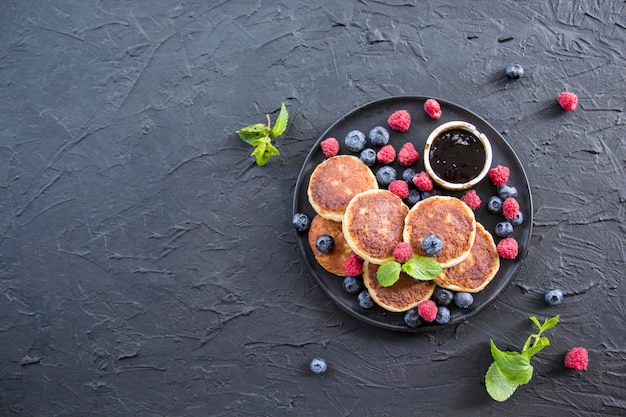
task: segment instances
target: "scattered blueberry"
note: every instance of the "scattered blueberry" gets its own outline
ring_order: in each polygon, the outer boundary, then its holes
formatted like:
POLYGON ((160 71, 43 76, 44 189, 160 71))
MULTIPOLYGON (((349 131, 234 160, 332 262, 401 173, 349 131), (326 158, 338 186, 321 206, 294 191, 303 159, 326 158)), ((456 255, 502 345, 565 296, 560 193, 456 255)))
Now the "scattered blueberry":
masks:
POLYGON ((521 210, 518 210, 516 217, 510 220, 510 223, 514 226, 518 226, 522 224, 524 220, 524 218, 521 210))
POLYGON ((310 225, 310 218, 307 214, 303 213, 297 213, 293 215, 292 224, 297 231, 299 232, 303 232, 309 229, 310 225))
POLYGON ((411 328, 416 328, 420 326, 422 324, 423 320, 419 315, 417 310, 416 309, 407 310, 404 316, 404 321, 407 326, 411 328))
POLYGON ((343 281, 343 288, 346 293, 351 294, 355 294, 361 290, 361 284, 357 278, 353 276, 346 276, 343 281))
POLYGON ((421 199, 423 200, 428 198, 432 195, 434 195, 430 192, 423 191, 422 193, 421 191, 421 199))
POLYGON ((409 184, 413 184, 412 180, 416 174, 415 170, 411 168, 407 168, 403 170, 402 175, 402 179, 409 184))
POLYGON ((376 146, 383 146, 389 143, 389 133, 387 129, 381 126, 375 126, 369 133, 369 138, 371 143, 376 146))
POLYGON ((373 307, 374 307, 374 302, 371 297, 368 291, 366 290, 362 290, 358 295, 358 300, 359 306, 365 309, 369 309, 373 307))
POLYGON ((377 155, 376 151, 374 149, 370 148, 366 148, 361 151, 360 158, 363 163, 368 166, 372 166, 376 163, 377 155))
POLYGON ((334 241, 333 237, 327 234, 321 234, 323 235, 318 236, 315 244, 318 251, 322 253, 329 253, 333 250, 334 246, 334 241))
POLYGON ((545 292, 544 297, 545 303, 551 306, 555 306, 561 304, 563 300, 563 294, 561 290, 557 289, 552 289, 545 292))
POLYGON ((410 189, 408 195, 405 200, 409 206, 413 206, 414 205, 421 200, 421 195, 419 190, 415 189, 410 189))
POLYGON ((514 229, 512 224, 508 221, 504 221, 496 224, 495 228, 495 232, 496 236, 501 237, 503 238, 508 237, 513 233, 514 229))
POLYGON ((325 373, 327 369, 327 364, 326 360, 320 357, 316 357, 311 360, 311 361, 309 365, 310 370, 315 374, 318 375, 325 373))
POLYGON ((504 185, 498 188, 498 194, 501 199, 504 200, 510 197, 517 198, 518 196, 518 192, 517 190, 514 186, 507 184, 504 185))
POLYGON ((473 304, 474 298, 473 300, 473 296, 471 293, 463 292, 459 292, 455 294, 454 300, 456 305, 461 308, 468 308, 473 304))
POLYGON ((507 65, 505 69, 505 73, 509 78, 513 79, 517 79, 521 78, 524 74, 524 69, 520 63, 518 62, 514 62, 508 65, 507 65))
POLYGON ((490 213, 494 214, 498 214, 501 212, 502 208, 503 200, 498 196, 491 196, 488 201, 487 205, 487 209, 490 213))
POLYGON ((434 295, 434 299, 435 303, 441 306, 449 306, 454 299, 454 293, 450 290, 439 287, 436 288, 434 295))
POLYGON ((437 314, 435 320, 436 324, 445 324, 449 322, 450 320, 450 314, 451 316, 450 309, 446 306, 438 306, 437 310, 437 314))
POLYGON ((422 248, 426 253, 428 255, 432 256, 437 254, 441 251, 443 247, 443 243, 442 239, 438 236, 434 234, 427 235, 422 241, 422 248))
POLYGON ((344 140, 347 149, 353 152, 358 152, 362 151, 365 147, 366 143, 365 135, 360 130, 354 130, 349 132, 346 136, 344 140))
POLYGON ((397 172, 393 167, 389 166, 382 166, 376 173, 376 177, 380 185, 384 186, 388 186, 392 181, 396 180, 397 176, 397 172))

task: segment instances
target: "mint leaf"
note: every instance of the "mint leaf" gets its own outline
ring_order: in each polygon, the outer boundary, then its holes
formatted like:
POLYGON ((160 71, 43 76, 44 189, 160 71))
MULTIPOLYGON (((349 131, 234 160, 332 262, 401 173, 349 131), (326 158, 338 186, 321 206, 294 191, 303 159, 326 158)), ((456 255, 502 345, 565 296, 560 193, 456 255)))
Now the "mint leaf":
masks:
POLYGON ((236 132, 242 140, 251 145, 253 141, 267 136, 269 131, 268 127, 265 125, 260 123, 256 124, 242 128, 236 132))
POLYGON ((402 270, 414 279, 426 281, 433 280, 439 276, 443 270, 440 264, 435 260, 433 258, 421 256, 413 256, 411 259, 402 265, 402 270))
POLYGON ((530 359, 533 356, 546 347, 550 345, 550 344, 549 340, 545 337, 539 337, 533 346, 525 349, 522 352, 522 354, 530 359))
POLYGON ((556 316, 551 318, 544 321, 544 324, 540 327, 540 331, 541 333, 552 328, 553 327, 558 323, 560 316, 558 315, 556 316))
POLYGON ((485 376, 486 387, 487 391, 492 398, 497 401, 502 402, 506 400, 514 393, 518 386, 518 385, 511 382, 504 376, 495 362, 493 362, 490 366, 485 376))
POLYGON ((502 373, 511 383, 518 385, 523 385, 528 383, 532 377, 533 372, 533 368, 530 364, 530 359, 520 353, 517 352, 501 351, 491 339, 491 352, 495 362, 502 373))
POLYGON ((388 287, 391 286, 397 282, 400 276, 401 266, 398 262, 394 261, 389 261, 380 265, 376 273, 377 279, 380 285, 384 287, 388 287))
POLYGON ((288 112, 284 103, 281 103, 281 108, 279 114, 275 123, 270 133, 273 137, 277 137, 283 134, 286 129, 288 122, 288 112))
POLYGON ((542 326, 538 319, 534 316, 532 316, 528 318, 537 326, 540 331, 542 327, 542 326))

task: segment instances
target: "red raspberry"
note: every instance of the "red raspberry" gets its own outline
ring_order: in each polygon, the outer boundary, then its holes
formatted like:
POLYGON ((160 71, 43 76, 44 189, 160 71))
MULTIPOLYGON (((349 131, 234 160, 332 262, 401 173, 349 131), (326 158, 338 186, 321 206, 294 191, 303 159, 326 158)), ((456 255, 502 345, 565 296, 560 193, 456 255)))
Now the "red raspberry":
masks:
POLYGON ((475 210, 479 208, 481 204, 481 200, 479 196, 477 194, 475 190, 469 190, 461 197, 461 201, 462 201, 469 207, 473 210, 475 210))
POLYGON ((504 259, 513 259, 517 257, 518 253, 518 242, 513 238, 509 237, 500 241, 497 246, 497 251, 500 257, 504 259))
POLYGON ((416 150, 414 146, 411 142, 408 142, 403 145, 398 154, 398 160, 401 165, 407 167, 415 163, 419 158, 419 154, 416 150))
POLYGON ((571 368, 577 370, 586 370, 588 365, 588 353, 586 349, 582 347, 575 347, 570 350, 566 355, 564 360, 564 364, 567 368, 571 368))
POLYGON ((382 163, 385 164, 389 164, 393 162, 395 160, 396 156, 396 152, 392 145, 388 145, 390 144, 384 146, 378 151, 377 156, 377 160, 382 163))
POLYGON ((492 182, 495 186, 500 187, 506 184, 509 178, 510 172, 508 167, 499 165, 489 171, 489 175, 492 182))
POLYGON ((388 189, 388 190, 396 195, 402 199, 406 198, 408 196, 409 192, 408 184, 405 181, 401 180, 394 180, 389 184, 388 189))
POLYGON ((432 191, 433 187, 433 182, 431 178, 427 172, 423 171, 413 176, 413 182, 419 190, 427 192, 432 191))
POLYGON ((351 276, 359 276, 362 272, 362 262, 360 258, 353 252, 345 261, 344 268, 346 275, 351 276))
POLYGON ((505 199, 502 205, 502 210, 504 217, 508 220, 515 219, 519 211, 519 204, 515 198, 511 197, 505 199))
POLYGON ((418 305, 418 313, 425 321, 430 322, 434 321, 436 317, 437 313, 437 307, 434 301, 430 300, 425 300, 418 305))
POLYGON ((409 243, 405 242, 400 242, 395 246, 393 254, 395 260, 399 263, 404 263, 411 259, 413 255, 411 247, 409 243))
POLYGON ((329 158, 337 155, 339 151, 340 147, 339 143, 335 138, 331 137, 329 137, 321 142, 321 148, 325 156, 329 158))
POLYGON ((563 92, 559 94, 557 101, 562 108, 568 111, 574 111, 576 108, 578 103, 578 99, 577 95, 571 92, 563 92))
POLYGON ((440 106, 440 105, 436 100, 432 99, 428 99, 424 104, 424 109, 429 116, 434 119, 438 119, 441 117, 442 113, 440 106))
POLYGON ((387 121, 389 125, 392 129, 400 132, 404 132, 408 130, 410 126, 411 122, 411 117, 409 113, 405 110, 398 110, 389 117, 387 121))

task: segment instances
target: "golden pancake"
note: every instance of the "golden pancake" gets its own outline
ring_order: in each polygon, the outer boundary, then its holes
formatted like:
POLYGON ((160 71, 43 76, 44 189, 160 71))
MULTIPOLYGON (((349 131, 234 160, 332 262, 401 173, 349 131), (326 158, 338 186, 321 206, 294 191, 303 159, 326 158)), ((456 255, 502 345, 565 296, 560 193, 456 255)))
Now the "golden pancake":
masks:
POLYGON ((431 234, 435 234, 443 240, 443 249, 437 254, 432 257, 439 262, 443 268, 451 267, 463 261, 469 254, 475 239, 476 231, 476 220, 473 212, 467 205, 457 198, 445 196, 433 196, 420 201, 412 207, 406 219, 403 235, 404 241, 410 244, 415 255, 428 256, 422 248, 422 239, 431 234))
POLYGON ((343 235, 341 223, 326 219, 316 214, 311 223, 308 233, 308 241, 311 248, 317 261, 324 269, 333 274, 341 276, 346 276, 344 266, 347 258, 351 255, 352 251, 348 245, 343 235), (316 241, 317 237, 324 234, 328 234, 334 239, 334 249, 328 253, 322 253, 316 247, 316 241))
POLYGON ((499 270, 500 260, 493 237, 480 223, 476 223, 476 237, 472 248, 468 257, 462 262, 452 267, 446 269, 436 278, 435 282, 441 287, 456 291, 476 293, 484 289, 487 285, 495 276, 499 270))
POLYGON ((375 264, 381 264, 389 260, 393 260, 393 252, 396 245, 402 241, 405 218, 409 210, 400 197, 387 190, 378 189, 365 191, 353 197, 346 209, 342 225, 344 237, 352 250, 361 258, 375 264))
POLYGON ((309 201, 314 210, 323 217, 335 221, 342 221, 345 210, 351 199, 357 194, 370 189, 378 189, 378 184, 375 176, 367 165, 358 158, 350 155, 340 155, 325 160, 316 167, 311 175, 307 191, 309 201))
POLYGON ((376 272, 380 266, 365 261, 363 268, 363 281, 373 301, 385 309, 394 312, 403 312, 416 307, 423 301, 429 299, 432 295, 436 287, 435 281, 416 281, 408 275, 401 271, 399 280, 390 287, 382 287, 379 283, 376 277, 376 272))

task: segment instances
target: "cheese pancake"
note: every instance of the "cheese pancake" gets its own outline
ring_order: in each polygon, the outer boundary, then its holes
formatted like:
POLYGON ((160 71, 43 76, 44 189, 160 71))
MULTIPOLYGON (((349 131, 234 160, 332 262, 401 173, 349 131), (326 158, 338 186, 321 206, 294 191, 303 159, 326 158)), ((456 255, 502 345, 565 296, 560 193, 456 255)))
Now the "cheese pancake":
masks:
POLYGON ((352 251, 348 245, 343 235, 341 223, 326 219, 317 214, 311 222, 308 234, 308 242, 318 263, 326 270, 331 273, 340 276, 345 276, 345 261, 351 255, 352 251), (330 235, 334 241, 334 248, 328 253, 322 253, 316 247, 317 237, 324 234, 330 235))

